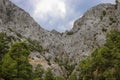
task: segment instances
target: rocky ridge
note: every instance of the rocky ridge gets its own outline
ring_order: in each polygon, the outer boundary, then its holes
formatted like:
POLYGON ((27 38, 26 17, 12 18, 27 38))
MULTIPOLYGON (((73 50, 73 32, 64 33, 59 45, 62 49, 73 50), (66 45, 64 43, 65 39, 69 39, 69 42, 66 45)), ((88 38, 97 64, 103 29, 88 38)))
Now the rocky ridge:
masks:
POLYGON ((64 33, 60 33, 53 30, 51 32, 44 29, 34 21, 34 20, 30 15, 20 8, 18 7, 8 0, 0 0, 0 32, 6 32, 8 36, 12 36, 11 35, 19 38, 23 41, 30 38, 30 39, 38 41, 41 46, 45 49, 47 49, 48 50, 40 53, 38 52, 32 52, 30 56, 32 60, 33 57, 35 59, 30 61, 30 62, 32 65, 39 64, 43 65, 46 68, 51 68, 56 75, 65 75, 66 78, 67 76, 67 71, 64 65, 60 65, 58 61, 62 61, 63 63, 66 59, 70 65, 74 65, 75 67, 78 63, 79 64, 80 59, 81 59, 87 56, 93 51, 106 43, 106 36, 105 38, 106 33, 110 31, 111 30, 116 29, 120 30, 120 3, 117 3, 117 9, 114 4, 100 4, 94 7, 89 10, 79 19, 74 22, 74 26, 72 30, 71 31, 67 31, 64 33), (38 55, 41 57, 36 57, 38 55))

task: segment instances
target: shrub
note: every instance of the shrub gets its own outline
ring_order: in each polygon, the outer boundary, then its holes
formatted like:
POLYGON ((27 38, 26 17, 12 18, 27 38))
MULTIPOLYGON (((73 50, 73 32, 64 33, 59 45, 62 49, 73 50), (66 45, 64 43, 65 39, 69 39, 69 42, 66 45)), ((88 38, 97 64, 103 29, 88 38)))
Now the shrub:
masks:
POLYGON ((20 42, 21 43, 16 43, 12 45, 12 46, 7 54, 5 54, 4 58, 2 60, 2 72, 1 70, 2 74, 2 77, 6 80, 32 80, 32 74, 33 76, 32 71, 32 67, 29 63, 28 60, 28 56, 30 53, 26 43, 20 42))
POLYGON ((20 38, 22 38, 22 35, 20 33, 16 32, 16 35, 20 38))
POLYGON ((55 77, 54 76, 52 73, 51 69, 48 68, 48 69, 45 75, 45 79, 43 80, 54 80, 55 77))
POLYGON ((116 23, 116 21, 112 18, 111 17, 109 18, 112 23, 116 23))
POLYGON ((117 1, 119 0, 115 0, 116 4, 115 3, 115 8, 116 10, 119 2, 117 1))
POLYGON ((57 76, 56 75, 55 80, 65 80, 63 76, 57 76))
POLYGON ((109 18, 112 23, 113 19, 114 18, 109 17, 111 18, 109 18))
POLYGON ((4 32, 0 33, 0 62, 5 54, 6 53, 8 52, 9 46, 10 45, 8 45, 10 40, 7 36, 6 33, 2 33, 4 32))
POLYGON ((34 72, 35 78, 35 80, 41 80, 43 76, 44 72, 44 70, 42 66, 43 65, 38 64, 34 72))
POLYGON ((69 77, 69 79, 67 80, 77 80, 77 75, 74 73, 72 73, 69 77))
POLYGON ((102 31, 105 32, 108 30, 104 28, 103 29, 102 27, 102 31))
POLYGON ((105 10, 102 12, 104 17, 106 15, 106 11, 105 10))
POLYGON ((75 32, 69 31, 71 32, 67 32, 67 35, 71 35, 75 32))
POLYGON ((81 80, 83 79, 88 80, 92 79, 95 80, 93 79, 98 80, 98 79, 103 80, 109 80, 107 79, 119 80, 120 78, 120 72, 119 74, 120 67, 119 63, 120 59, 120 32, 118 31, 111 31, 111 32, 107 34, 107 38, 106 42, 107 42, 104 46, 99 49, 95 50, 90 56, 80 62, 79 68, 80 72, 80 76, 79 76, 81 80))

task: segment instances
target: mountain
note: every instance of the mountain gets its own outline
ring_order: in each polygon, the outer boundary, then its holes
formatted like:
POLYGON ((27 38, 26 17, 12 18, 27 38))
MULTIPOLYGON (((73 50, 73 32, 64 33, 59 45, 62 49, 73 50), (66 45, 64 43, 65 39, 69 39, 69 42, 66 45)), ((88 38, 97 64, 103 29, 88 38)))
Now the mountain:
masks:
POLYGON ((100 4, 92 8, 86 12, 85 13, 82 17, 75 21, 72 30, 64 32, 65 33, 60 33, 54 30, 52 31, 48 31, 44 29, 38 24, 37 24, 31 16, 26 12, 8 0, 0 0, 0 32, 5 32, 9 37, 14 36, 16 40, 14 40, 11 42, 26 41, 29 43, 31 41, 41 46, 44 50, 40 52, 40 51, 35 50, 31 52, 31 54, 29 56, 29 63, 33 65, 33 69, 39 64, 41 64, 45 70, 48 68, 52 69, 52 72, 56 75, 60 76, 69 77, 72 72, 74 72, 82 59, 85 58, 91 54, 94 50, 99 48, 105 44, 106 42, 106 34, 112 30, 120 30, 120 4, 119 0, 117 4, 100 4))

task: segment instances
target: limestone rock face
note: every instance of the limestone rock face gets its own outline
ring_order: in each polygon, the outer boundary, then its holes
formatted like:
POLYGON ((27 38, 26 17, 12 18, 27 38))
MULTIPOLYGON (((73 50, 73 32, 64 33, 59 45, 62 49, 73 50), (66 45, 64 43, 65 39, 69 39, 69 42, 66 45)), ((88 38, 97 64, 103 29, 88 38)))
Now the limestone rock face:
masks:
POLYGON ((42 53, 39 54, 40 58, 38 58, 34 55, 38 55, 38 52, 32 52, 31 54, 34 60, 29 59, 32 61, 30 63, 35 65, 40 64, 44 66, 46 67, 44 68, 50 67, 56 75, 66 75, 66 71, 64 67, 65 66, 59 66, 59 63, 55 61, 57 60, 55 59, 64 60, 68 59, 69 64, 78 64, 80 60, 81 59, 87 56, 94 50, 97 48, 98 48, 106 43, 106 38, 105 36, 108 31, 115 29, 120 30, 120 3, 118 3, 117 8, 116 10, 115 5, 111 4, 101 4, 94 7, 89 10, 79 19, 74 22, 74 25, 72 30, 68 32, 67 31, 64 33, 60 33, 54 30, 50 32, 42 28, 41 27, 41 26, 37 24, 31 16, 23 10, 18 7, 12 3, 8 0, 0 0, 0 32, 6 32, 10 37, 10 35, 18 37, 19 36, 21 40, 25 38, 26 39, 30 38, 30 39, 38 41, 40 45, 42 45, 44 49, 47 49, 48 51, 41 54, 42 53), (48 58, 51 65, 48 64, 48 58))
POLYGON ((65 42, 69 48, 68 47, 65 51, 68 51, 68 48, 69 50, 69 54, 70 53, 74 54, 72 58, 75 57, 74 61, 76 58, 77 60, 75 61, 79 60, 77 58, 78 54, 80 59, 81 56, 85 56, 89 55, 90 52, 94 50, 94 49, 99 47, 105 44, 106 37, 105 37, 107 32, 109 32, 111 30, 116 29, 120 29, 119 19, 118 17, 120 16, 117 12, 120 12, 119 10, 115 9, 114 5, 110 4, 101 4, 99 5, 94 7, 87 11, 83 16, 83 17, 75 21, 73 29, 70 31, 74 33, 73 34, 72 36, 66 36, 69 38, 65 38, 70 40, 65 42), (69 42, 70 41, 72 42, 69 42))

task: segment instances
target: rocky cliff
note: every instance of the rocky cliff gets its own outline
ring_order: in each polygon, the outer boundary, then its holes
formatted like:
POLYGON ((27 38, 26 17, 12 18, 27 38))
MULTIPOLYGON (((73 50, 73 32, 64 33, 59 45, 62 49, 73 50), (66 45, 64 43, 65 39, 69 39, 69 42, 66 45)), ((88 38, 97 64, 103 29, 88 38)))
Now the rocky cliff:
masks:
POLYGON ((73 65, 75 67, 71 69, 74 70, 76 65, 78 65, 80 60, 88 55, 97 48, 98 48, 106 43, 106 36, 105 38, 106 33, 110 31, 111 30, 116 29, 120 30, 120 3, 115 4, 100 4, 94 7, 89 10, 79 19, 74 22, 74 24, 73 29, 64 33, 60 33, 54 30, 52 31, 51 32, 44 29, 34 21, 34 19, 27 13, 8 0, 0 0, 0 32, 6 32, 8 36, 14 36, 18 38, 22 41, 29 39, 35 40, 39 42, 39 46, 40 45, 47 51, 44 51, 40 53, 36 51, 32 52, 30 56, 31 57, 30 62, 33 65, 41 64, 45 68, 51 68, 56 75, 64 75, 66 78, 67 76, 68 71, 65 66, 60 64, 63 63, 66 61, 67 61, 69 65, 73 65), (39 55, 41 57, 37 58, 39 57, 35 57, 39 55), (35 58, 34 59, 34 60, 31 59, 35 58))

